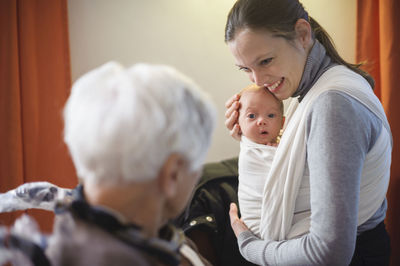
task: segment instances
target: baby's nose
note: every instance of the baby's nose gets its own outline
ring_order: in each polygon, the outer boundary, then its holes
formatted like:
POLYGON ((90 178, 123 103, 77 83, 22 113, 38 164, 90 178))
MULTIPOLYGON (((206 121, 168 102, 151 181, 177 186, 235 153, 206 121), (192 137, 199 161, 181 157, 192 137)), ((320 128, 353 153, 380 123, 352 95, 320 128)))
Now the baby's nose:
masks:
POLYGON ((260 125, 266 125, 267 124, 267 120, 264 118, 262 117, 258 119, 257 124, 260 125))

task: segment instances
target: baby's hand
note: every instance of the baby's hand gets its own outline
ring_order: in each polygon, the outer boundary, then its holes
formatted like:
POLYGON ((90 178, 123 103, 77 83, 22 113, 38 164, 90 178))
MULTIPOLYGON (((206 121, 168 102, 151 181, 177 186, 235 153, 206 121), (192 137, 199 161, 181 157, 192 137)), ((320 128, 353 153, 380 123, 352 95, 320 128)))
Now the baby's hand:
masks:
POLYGON ((240 128, 238 124, 238 114, 239 114, 238 110, 240 106, 239 100, 240 98, 241 97, 237 94, 236 94, 230 98, 225 104, 227 110, 225 114, 226 119, 225 122, 225 126, 230 130, 230 134, 234 139, 239 140, 241 139, 241 133, 240 128))

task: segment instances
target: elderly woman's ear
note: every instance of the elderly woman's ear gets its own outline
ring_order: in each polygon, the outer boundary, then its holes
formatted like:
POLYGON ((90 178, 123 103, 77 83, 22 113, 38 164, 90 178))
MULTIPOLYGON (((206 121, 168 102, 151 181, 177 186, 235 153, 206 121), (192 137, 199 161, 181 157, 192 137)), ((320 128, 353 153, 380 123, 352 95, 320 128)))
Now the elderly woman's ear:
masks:
POLYGON ((160 195, 159 196, 162 200, 164 206, 163 211, 165 209, 164 218, 169 219, 177 216, 183 210, 191 195, 194 187, 200 178, 201 170, 197 169, 193 170, 190 164, 184 156, 178 153, 173 153, 168 156, 160 170, 157 179, 157 183, 160 195))
POLYGON ((179 184, 179 180, 180 172, 184 171, 185 164, 186 164, 184 159, 181 154, 173 153, 166 159, 164 163, 159 172, 158 179, 158 183, 160 191, 165 197, 170 198, 175 196, 178 191, 179 184))

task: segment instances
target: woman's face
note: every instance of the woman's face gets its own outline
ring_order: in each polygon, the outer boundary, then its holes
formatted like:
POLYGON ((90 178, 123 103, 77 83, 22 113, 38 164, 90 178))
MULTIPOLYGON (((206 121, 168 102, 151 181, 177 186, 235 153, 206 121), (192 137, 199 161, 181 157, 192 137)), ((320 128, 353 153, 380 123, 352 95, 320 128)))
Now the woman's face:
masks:
POLYGON ((303 72, 310 47, 308 42, 306 46, 300 37, 294 39, 293 41, 289 41, 281 37, 274 36, 269 32, 265 30, 260 30, 256 31, 245 28, 237 33, 234 40, 228 43, 230 49, 240 70, 246 72, 249 76, 250 80, 259 86, 263 86, 269 89, 278 99, 283 100, 291 97, 298 88, 303 72))

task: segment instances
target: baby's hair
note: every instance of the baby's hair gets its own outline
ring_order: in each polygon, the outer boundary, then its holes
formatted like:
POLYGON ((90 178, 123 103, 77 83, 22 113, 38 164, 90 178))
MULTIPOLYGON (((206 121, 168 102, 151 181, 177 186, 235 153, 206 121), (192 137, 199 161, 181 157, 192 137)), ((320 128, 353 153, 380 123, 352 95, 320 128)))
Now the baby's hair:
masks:
POLYGON ((258 86, 255 84, 250 84, 250 85, 242 89, 238 94, 238 95, 242 96, 243 93, 248 92, 257 91, 262 89, 266 91, 268 93, 272 95, 277 102, 279 102, 279 108, 281 112, 282 116, 284 113, 284 105, 282 100, 280 100, 272 93, 266 88, 263 86, 258 86))

